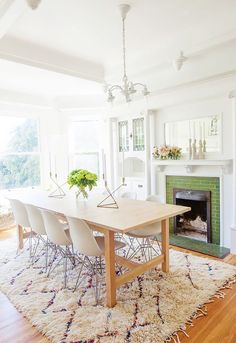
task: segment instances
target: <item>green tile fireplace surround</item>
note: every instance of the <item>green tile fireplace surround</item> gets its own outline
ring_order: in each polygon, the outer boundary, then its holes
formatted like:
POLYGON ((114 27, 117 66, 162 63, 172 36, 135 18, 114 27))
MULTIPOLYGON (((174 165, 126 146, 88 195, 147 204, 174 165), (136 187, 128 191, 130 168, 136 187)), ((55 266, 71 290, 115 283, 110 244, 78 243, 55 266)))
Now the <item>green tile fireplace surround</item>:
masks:
MULTIPOLYGON (((207 191, 211 191, 211 219, 212 241, 213 244, 220 244, 220 179, 217 177, 207 177, 177 176, 166 176, 166 199, 167 203, 173 204, 173 188, 187 189, 207 191)), ((170 232, 173 233, 174 227, 172 219, 170 225, 170 232)))

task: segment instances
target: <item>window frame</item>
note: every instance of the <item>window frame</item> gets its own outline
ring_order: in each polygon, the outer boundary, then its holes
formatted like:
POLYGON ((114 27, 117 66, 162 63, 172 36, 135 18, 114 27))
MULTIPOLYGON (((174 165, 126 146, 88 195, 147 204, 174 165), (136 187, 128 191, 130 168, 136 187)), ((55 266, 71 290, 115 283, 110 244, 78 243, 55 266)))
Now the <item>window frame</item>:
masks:
POLYGON ((74 147, 71 143, 71 141, 73 134, 72 129, 73 131, 73 123, 78 123, 85 122, 89 123, 90 122, 97 122, 98 127, 99 126, 101 125, 101 119, 95 117, 91 117, 87 118, 80 116, 82 117, 72 117, 70 121, 69 128, 69 151, 70 159, 74 169, 74 157, 76 156, 93 155, 97 155, 97 162, 98 160, 97 167, 98 183, 101 181, 102 177, 102 172, 101 167, 102 169, 101 162, 101 144, 102 138, 101 140, 101 135, 100 132, 98 138, 99 142, 98 147, 96 151, 87 151, 83 150, 79 151, 75 149, 75 144, 74 147))

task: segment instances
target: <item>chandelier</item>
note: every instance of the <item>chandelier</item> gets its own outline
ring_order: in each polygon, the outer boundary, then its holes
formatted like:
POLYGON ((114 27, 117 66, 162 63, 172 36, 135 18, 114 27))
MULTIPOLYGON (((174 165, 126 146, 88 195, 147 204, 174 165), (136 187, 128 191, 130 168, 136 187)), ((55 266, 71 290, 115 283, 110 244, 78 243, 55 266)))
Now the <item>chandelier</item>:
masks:
POLYGON ((29 5, 30 8, 34 10, 37 9, 37 8, 39 5, 41 1, 42 0, 26 0, 28 5, 29 5))
POLYGON ((146 96, 151 93, 148 90, 146 85, 142 83, 136 82, 138 83, 134 83, 128 80, 126 69, 126 57, 125 32, 126 34, 125 27, 125 22, 127 14, 128 13, 130 9, 130 5, 126 4, 120 4, 119 7, 121 13, 122 23, 122 33, 123 55, 123 80, 122 78, 123 83, 120 87, 120 85, 108 85, 105 90, 108 95, 107 101, 112 103, 115 98, 114 93, 114 92, 118 91, 123 95, 124 95, 126 102, 130 102, 131 100, 131 95, 137 92, 137 89, 140 88, 142 89, 142 93, 145 97, 146 96))

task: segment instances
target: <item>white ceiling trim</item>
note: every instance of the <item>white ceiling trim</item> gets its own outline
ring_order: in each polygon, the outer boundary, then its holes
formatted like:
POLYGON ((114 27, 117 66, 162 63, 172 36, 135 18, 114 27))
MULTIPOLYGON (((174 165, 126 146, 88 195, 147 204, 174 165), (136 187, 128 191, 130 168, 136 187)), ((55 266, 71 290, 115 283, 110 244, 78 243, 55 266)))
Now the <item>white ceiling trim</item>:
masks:
POLYGON ((18 0, 1 0, 0 3, 0 39, 6 34, 11 27, 22 14, 27 10, 29 10, 28 5, 27 7, 26 1, 18 0))
POLYGON ((222 73, 216 74, 202 78, 183 83, 178 85, 172 86, 165 88, 159 89, 151 93, 151 96, 161 95, 164 94, 168 94, 181 90, 187 89, 190 87, 196 87, 203 84, 211 82, 218 81, 234 77, 236 76, 236 69, 232 69, 234 70, 227 71, 222 73))
POLYGON ((92 62, 84 60, 78 57, 70 56, 61 53, 57 51, 47 49, 40 46, 13 38, 13 37, 8 36, 1 40, 0 45, 0 58, 12 61, 18 63, 29 65, 35 67, 69 75, 85 79, 102 83, 104 80, 104 70, 102 65, 92 62))

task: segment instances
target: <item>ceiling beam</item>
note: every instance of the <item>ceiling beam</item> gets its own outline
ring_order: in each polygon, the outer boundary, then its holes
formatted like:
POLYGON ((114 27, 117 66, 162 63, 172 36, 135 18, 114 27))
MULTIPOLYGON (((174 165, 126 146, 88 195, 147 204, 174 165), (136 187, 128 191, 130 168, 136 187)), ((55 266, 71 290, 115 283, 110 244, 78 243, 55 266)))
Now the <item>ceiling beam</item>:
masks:
POLYGON ((0 39, 8 32, 11 27, 15 22, 28 8, 28 7, 25 0, 0 0, 0 39))
POLYGON ((68 75, 99 82, 103 82, 104 78, 104 69, 102 65, 93 62, 87 61, 75 56, 69 56, 59 51, 54 51, 35 44, 14 38, 7 34, 10 28, 23 13, 30 10, 26 0, 0 0, 0 58, 35 67, 68 75))
POLYGON ((102 65, 79 58, 81 57, 67 55, 60 51, 53 50, 33 43, 21 40, 8 35, 0 41, 0 58, 15 62, 51 71, 85 79, 102 83, 104 80, 104 69, 102 65))

